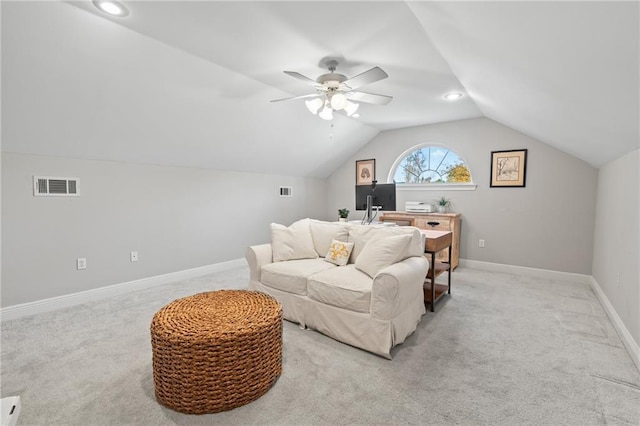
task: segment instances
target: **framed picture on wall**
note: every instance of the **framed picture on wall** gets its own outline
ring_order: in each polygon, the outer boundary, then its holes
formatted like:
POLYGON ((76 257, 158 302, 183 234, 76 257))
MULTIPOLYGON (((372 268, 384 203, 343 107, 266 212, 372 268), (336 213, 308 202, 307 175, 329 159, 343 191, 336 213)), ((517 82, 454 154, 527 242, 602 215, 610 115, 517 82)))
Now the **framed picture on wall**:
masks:
POLYGON ((490 187, 525 187, 526 181, 527 149, 521 149, 517 150, 497 151, 491 151, 491 176, 490 187))
POLYGON ((356 160, 356 185, 370 185, 375 179, 375 159, 370 159, 366 160, 356 160))

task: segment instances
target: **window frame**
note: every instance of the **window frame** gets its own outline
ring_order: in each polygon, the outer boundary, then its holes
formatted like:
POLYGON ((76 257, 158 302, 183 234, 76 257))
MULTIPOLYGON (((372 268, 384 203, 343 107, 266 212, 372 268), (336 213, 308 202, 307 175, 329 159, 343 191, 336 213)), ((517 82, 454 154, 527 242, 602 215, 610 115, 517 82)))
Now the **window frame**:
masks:
POLYGON ((387 179, 388 184, 394 182, 394 177, 399 166, 406 157, 413 152, 420 150, 426 147, 436 147, 445 149, 452 152, 461 159, 471 174, 471 182, 465 183, 396 183, 396 190, 403 191, 414 191, 418 190, 422 191, 451 190, 475 190, 477 187, 473 180, 473 175, 466 160, 454 150, 444 144, 431 142, 426 142, 411 147, 400 154, 391 166, 387 179))

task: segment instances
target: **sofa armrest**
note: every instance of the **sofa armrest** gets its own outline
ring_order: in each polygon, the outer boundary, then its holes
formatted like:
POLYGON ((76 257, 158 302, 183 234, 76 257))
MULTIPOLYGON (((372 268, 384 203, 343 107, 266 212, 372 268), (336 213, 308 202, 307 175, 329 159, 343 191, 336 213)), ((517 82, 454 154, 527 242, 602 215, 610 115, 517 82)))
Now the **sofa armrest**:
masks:
POLYGON ((424 303, 423 285, 429 266, 429 261, 423 256, 417 256, 408 258, 385 268, 376 275, 373 281, 371 299, 371 315, 376 318, 387 320, 394 318, 402 312, 405 308, 413 303, 424 303))
POLYGON ((272 262, 272 249, 271 244, 263 244, 248 247, 245 254, 245 257, 249 266, 250 274, 250 282, 256 282, 260 281, 261 267, 272 262))

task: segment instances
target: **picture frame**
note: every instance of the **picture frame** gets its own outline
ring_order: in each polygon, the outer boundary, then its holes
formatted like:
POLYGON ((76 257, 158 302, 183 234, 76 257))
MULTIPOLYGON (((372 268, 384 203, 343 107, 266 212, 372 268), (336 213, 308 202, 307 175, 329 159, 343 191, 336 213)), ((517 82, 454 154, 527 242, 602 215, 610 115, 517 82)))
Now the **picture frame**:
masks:
POLYGON ((517 150, 491 151, 491 174, 490 187, 525 187, 526 183, 527 149, 515 149, 517 150))
POLYGON ((356 160, 356 185, 371 185, 375 179, 375 159, 369 159, 365 160, 356 160))

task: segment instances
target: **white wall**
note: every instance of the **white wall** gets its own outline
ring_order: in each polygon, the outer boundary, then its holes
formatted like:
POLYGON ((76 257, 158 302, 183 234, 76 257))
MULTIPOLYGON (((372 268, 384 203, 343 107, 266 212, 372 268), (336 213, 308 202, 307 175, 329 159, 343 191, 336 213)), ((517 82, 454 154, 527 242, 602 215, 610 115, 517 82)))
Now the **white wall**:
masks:
MULTIPOLYGON (((467 162, 477 187, 476 191, 398 191, 397 208, 403 211, 405 200, 431 201, 443 195, 453 200, 453 211, 462 213, 461 258, 482 261, 591 275, 597 172, 595 168, 580 160, 486 118, 467 120, 388 131, 381 133, 333 173, 328 180, 328 215, 334 215, 337 209, 343 207, 354 209, 355 160, 376 158, 376 176, 379 182, 385 182, 394 161, 406 150, 418 144, 429 143, 444 145, 455 151, 467 162), (528 148, 526 188, 490 188, 490 158, 492 150, 506 150, 528 148), (479 238, 487 240, 485 248, 478 248, 479 238)), ((351 218, 361 217, 360 213, 351 218)))
POLYGON ((95 161, 3 152, 2 158, 2 307, 49 298, 244 257, 246 246, 269 241, 269 223, 273 221, 288 224, 301 217, 325 219, 326 189, 324 180, 317 179, 102 161, 95 161), (33 197, 32 175, 79 177, 81 196, 76 198, 33 197), (279 185, 293 186, 293 198, 280 198, 279 185), (87 257, 87 270, 77 271, 75 262, 77 257, 87 257), (139 262, 131 263, 128 254, 134 250, 139 251, 139 262))
POLYGON ((593 262, 593 276, 638 346, 640 344, 640 254, 639 245, 640 233, 639 184, 640 150, 636 150, 599 168, 593 262))

